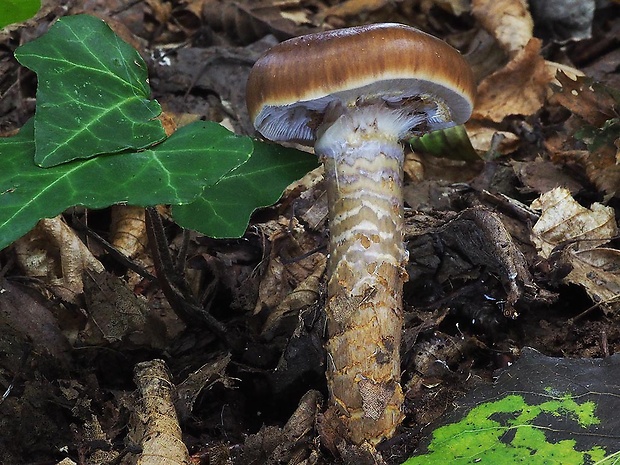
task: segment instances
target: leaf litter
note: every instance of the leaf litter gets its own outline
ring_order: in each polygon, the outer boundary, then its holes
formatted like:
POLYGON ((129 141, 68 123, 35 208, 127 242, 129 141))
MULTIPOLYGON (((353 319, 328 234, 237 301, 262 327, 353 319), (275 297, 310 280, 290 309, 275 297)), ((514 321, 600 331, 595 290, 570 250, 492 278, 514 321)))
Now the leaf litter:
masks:
MULTIPOLYGON (((244 345, 230 347, 200 324, 189 325, 176 315, 158 283, 151 280, 150 247, 144 251, 144 225, 138 212, 135 229, 123 229, 120 243, 110 210, 72 209, 56 219, 63 235, 39 235, 26 249, 18 242, 1 252, 4 357, 0 365, 0 376, 7 393, 2 405, 3 460, 9 463, 92 463, 136 461, 146 437, 141 429, 149 425, 149 409, 138 405, 133 377, 144 372, 140 362, 165 359, 159 379, 176 386, 180 427, 187 452, 174 459, 220 464, 279 463, 404 463, 432 429, 422 427, 439 418, 477 382, 491 383, 494 371, 531 356, 525 346, 533 346, 562 364, 602 356, 603 366, 620 347, 618 287, 618 110, 618 31, 620 27, 617 1, 597 8, 588 22, 565 32, 550 27, 563 19, 534 1, 531 12, 518 0, 462 2, 458 0, 417 2, 262 0, 258 2, 195 1, 103 2, 94 0, 77 7, 74 2, 49 0, 42 15, 23 27, 0 32, 0 134, 9 135, 33 116, 34 77, 14 62, 11 55, 17 44, 37 37, 53 17, 92 11, 123 26, 148 62, 153 96, 176 121, 192 121, 199 115, 251 134, 243 99, 245 78, 254 60, 269 46, 288 37, 329 28, 383 21, 405 22, 439 36, 466 53, 480 82, 474 119, 465 126, 482 161, 476 163, 430 158, 422 153, 408 154, 407 218, 410 260, 405 298, 407 323, 401 347, 407 416, 397 436, 375 450, 349 444, 337 418, 325 411, 323 302, 326 231, 324 191, 316 172, 288 190, 275 206, 257 212, 242 239, 219 240, 181 231, 161 209, 172 258, 170 276, 184 276, 196 301, 244 345), (126 251, 125 259, 109 252, 106 238, 126 251), (580 74, 586 71, 606 79, 602 84, 580 74)), ((562 10, 570 22, 575 2, 566 1, 562 10)), ((531 379, 525 377, 525 390, 531 391, 531 379)))

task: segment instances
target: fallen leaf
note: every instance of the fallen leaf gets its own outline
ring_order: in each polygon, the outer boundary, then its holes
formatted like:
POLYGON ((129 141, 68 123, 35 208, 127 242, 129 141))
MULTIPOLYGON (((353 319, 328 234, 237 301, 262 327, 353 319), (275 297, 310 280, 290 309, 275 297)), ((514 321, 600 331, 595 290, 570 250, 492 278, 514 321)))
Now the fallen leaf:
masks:
POLYGON ((600 303, 605 310, 614 310, 620 308, 620 251, 613 249, 600 248, 618 235, 618 230, 613 209, 596 202, 588 209, 575 201, 568 190, 563 188, 557 188, 542 195, 531 204, 533 209, 541 210, 540 218, 533 227, 531 238, 542 257, 548 259, 557 250, 561 251, 561 261, 570 265, 573 269, 562 282, 575 284, 583 287, 594 302, 600 303))
POLYGON ((595 303, 600 303, 602 308, 607 311, 620 310, 620 250, 607 248, 597 248, 588 250, 574 252, 570 251, 564 251, 570 254, 570 262, 574 269, 565 279, 571 283, 584 286, 589 295, 595 303))
POLYGON ((525 162, 515 161, 511 162, 515 173, 524 186, 520 191, 542 193, 547 192, 557 187, 563 187, 573 194, 578 192, 583 189, 583 185, 578 182, 560 166, 544 159, 537 159, 525 162))
POLYGON ((54 316, 47 307, 47 302, 39 295, 29 293, 26 287, 1 279, 0 284, 0 347, 5 363, 4 368, 10 366, 15 372, 19 371, 20 360, 24 357, 24 350, 27 345, 32 346, 31 358, 29 362, 30 369, 33 365, 33 360, 44 364, 47 370, 55 369, 67 362, 67 355, 70 350, 70 345, 62 333, 54 316))
POLYGON ((168 342, 166 322, 139 297, 133 294, 121 279, 110 273, 86 272, 84 276, 84 294, 89 319, 87 325, 80 334, 81 343, 85 345, 93 345, 114 344, 122 341, 125 348, 149 347, 162 348, 168 342))
POLYGON ((299 311, 316 303, 320 295, 320 290, 321 278, 325 270, 327 260, 324 254, 317 254, 318 259, 314 270, 309 276, 299 283, 299 285, 286 296, 268 316, 262 330, 263 337, 269 338, 268 334, 272 334, 276 326, 280 324, 282 319, 292 315, 297 322, 299 311))
MULTIPOLYGON (((295 297, 290 296, 295 289, 319 268, 324 265, 324 253, 316 253, 317 246, 316 239, 312 234, 308 234, 300 224, 294 224, 293 230, 289 232, 289 219, 283 218, 260 226, 267 240, 271 245, 271 249, 259 287, 259 297, 253 313, 257 314, 265 310, 285 313, 289 310, 289 305, 295 306, 295 297), (276 311, 282 305, 281 310, 276 311)), ((308 295, 304 290, 303 295, 308 295)))
POLYGON ((620 99, 620 92, 596 82, 592 79, 584 76, 577 76, 573 79, 562 72, 558 72, 555 77, 560 82, 560 86, 554 87, 555 92, 549 100, 551 104, 558 104, 563 106, 592 126, 600 127, 607 121, 617 116, 615 109, 620 99))
POLYGON ((501 122, 506 117, 512 115, 521 115, 528 116, 537 112, 542 106, 546 99, 547 87, 553 78, 540 54, 541 46, 541 40, 533 38, 528 43, 523 50, 519 51, 507 65, 485 78, 478 87, 478 95, 472 119, 488 119, 494 122, 501 122))
POLYGON ((531 208, 542 211, 540 217, 532 229, 532 240, 544 258, 548 258, 556 246, 569 242, 574 242, 573 250, 578 251, 591 249, 605 244, 618 234, 618 229, 615 221, 614 210, 599 203, 593 203, 589 209, 576 202, 568 190, 564 188, 556 188, 542 195, 531 204, 531 208))
POLYGON ((363 17, 382 8, 392 3, 388 0, 346 0, 338 3, 322 12, 320 16, 323 18, 327 18, 332 16, 343 19, 347 19, 359 17, 363 17))
POLYGON ((472 14, 481 23, 482 27, 490 33, 507 53, 511 55, 526 47, 533 35, 533 30, 534 24, 528 9, 527 4, 524 0, 472 0, 472 14))
POLYGON ((122 205, 116 205, 111 208, 110 242, 122 253, 129 258, 133 258, 145 251, 148 243, 146 229, 145 212, 143 207, 122 205))
POLYGON ((88 269, 101 273, 104 269, 103 265, 99 262, 71 228, 59 217, 41 220, 34 229, 14 243, 17 261, 26 275, 40 279, 47 284, 55 295, 68 302, 77 303, 78 297, 83 291, 82 273, 88 269))
POLYGON ((552 161, 575 165, 586 173, 587 178, 601 191, 605 192, 609 198, 620 193, 620 166, 619 162, 620 130, 620 120, 617 113, 617 108, 620 103, 620 91, 596 82, 588 77, 576 76, 574 80, 563 73, 557 73, 556 77, 561 86, 553 86, 554 92, 549 101, 553 104, 558 104, 571 111, 574 115, 565 123, 566 132, 555 137, 548 138, 545 142, 545 146, 549 150, 552 161), (584 142, 588 150, 582 150, 584 142))
POLYGON ((485 154, 491 151, 501 155, 507 155, 514 152, 518 149, 520 140, 516 134, 506 131, 500 131, 487 125, 484 125, 477 121, 472 121, 466 124, 466 128, 472 145, 477 152, 481 154, 485 154))
POLYGON ((283 1, 275 2, 271 0, 249 0, 232 2, 228 0, 202 0, 202 17, 205 22, 216 31, 222 31, 226 37, 239 44, 249 44, 269 34, 273 34, 280 41, 310 32, 317 28, 310 19, 311 11, 298 1, 283 1))

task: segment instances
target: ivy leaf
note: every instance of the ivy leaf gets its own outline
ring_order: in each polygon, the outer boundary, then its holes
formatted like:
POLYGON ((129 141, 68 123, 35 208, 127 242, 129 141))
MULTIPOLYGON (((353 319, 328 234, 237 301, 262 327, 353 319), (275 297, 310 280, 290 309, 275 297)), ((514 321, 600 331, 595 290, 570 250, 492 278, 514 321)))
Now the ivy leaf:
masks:
POLYGON ((432 433, 403 465, 421 465, 444 464, 458 465, 526 463, 530 465, 597 465, 618 463, 618 432, 620 428, 620 418, 617 414, 619 403, 615 381, 620 373, 620 358, 617 354, 601 359, 574 359, 550 357, 526 347, 517 361, 500 373, 494 384, 479 386, 458 401, 455 410, 435 422, 432 433))
POLYGON ((35 149, 33 123, 31 119, 16 136, 0 140, 0 158, 3 168, 0 172, 0 250, 30 230, 40 218, 52 217, 73 206, 80 205, 90 208, 101 208, 118 203, 137 205, 180 204, 192 202, 207 187, 214 185, 224 176, 246 161, 252 153, 253 146, 250 138, 237 136, 216 123, 208 122, 196 122, 180 129, 164 142, 148 150, 101 156, 85 160, 78 160, 49 168, 41 168, 32 161, 35 149))
POLYGON ((10 24, 21 22, 33 17, 41 7, 41 0, 2 0, 0 3, 0 29, 1 29, 10 24))
POLYGON ((162 112, 159 103, 148 99, 150 93, 146 65, 136 50, 122 40, 100 19, 85 14, 60 18, 45 35, 20 47, 14 54, 19 62, 38 73, 37 107, 35 121, 35 162, 42 167, 50 167, 78 159, 90 158, 100 154, 121 152, 130 149, 139 150, 165 139, 165 133, 161 123, 155 118, 162 112))
POLYGON ((173 217, 178 224, 186 228, 195 230, 212 237, 240 237, 244 233, 251 215, 255 209, 275 203, 287 186, 318 166, 317 157, 311 154, 277 145, 254 141, 254 150, 250 159, 221 178, 217 183, 207 187, 198 199, 189 204, 173 207, 173 217))

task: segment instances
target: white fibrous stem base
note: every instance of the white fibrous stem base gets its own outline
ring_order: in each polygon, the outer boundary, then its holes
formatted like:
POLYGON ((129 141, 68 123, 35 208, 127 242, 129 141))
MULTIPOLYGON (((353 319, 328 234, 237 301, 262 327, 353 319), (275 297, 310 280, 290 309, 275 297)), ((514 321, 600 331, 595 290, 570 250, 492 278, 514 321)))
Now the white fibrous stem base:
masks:
POLYGON ((399 143, 400 127, 405 124, 400 116, 389 112, 379 117, 365 108, 340 116, 323 134, 315 147, 324 164, 329 206, 330 241, 328 267, 328 298, 326 306, 328 338, 327 378, 331 404, 348 427, 352 440, 357 443, 367 441, 374 444, 391 436, 403 417, 402 410, 403 395, 400 383, 400 362, 399 351, 403 321, 402 304, 402 289, 406 274, 404 268, 407 258, 403 243, 403 149, 399 143))

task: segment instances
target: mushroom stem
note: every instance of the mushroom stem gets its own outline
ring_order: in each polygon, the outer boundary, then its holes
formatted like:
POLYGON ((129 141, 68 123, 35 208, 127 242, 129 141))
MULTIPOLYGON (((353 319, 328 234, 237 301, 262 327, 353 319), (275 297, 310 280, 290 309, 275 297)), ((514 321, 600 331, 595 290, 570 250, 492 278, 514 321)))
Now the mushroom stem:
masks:
POLYGON ((403 203, 402 199, 403 149, 398 140, 402 118, 384 108, 377 113, 378 105, 371 110, 355 108, 340 117, 319 138, 316 149, 324 164, 329 210, 330 242, 328 268, 328 298, 326 306, 328 339, 327 379, 331 402, 348 428, 353 441, 357 443, 368 441, 374 444, 391 436, 403 417, 402 410, 403 395, 400 385, 400 364, 399 349, 403 322, 402 289, 406 274, 404 267, 407 257, 403 242, 403 203))

